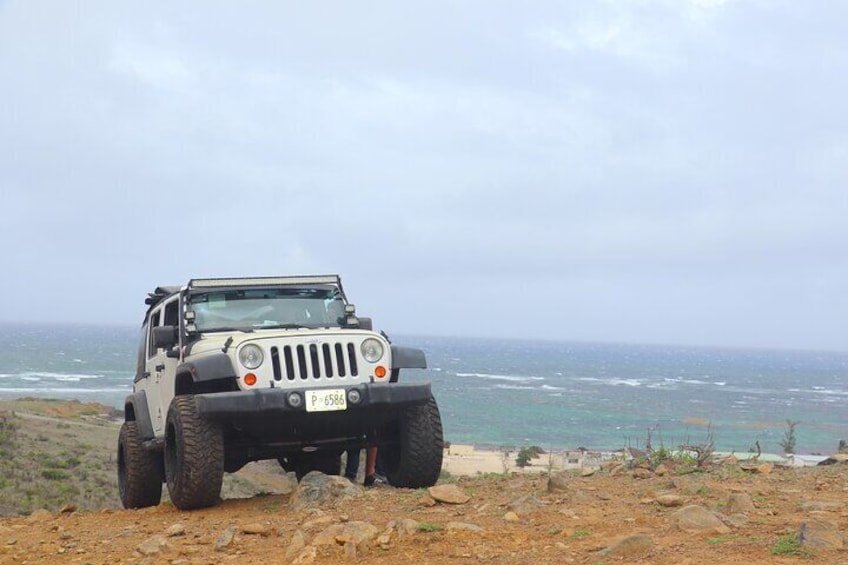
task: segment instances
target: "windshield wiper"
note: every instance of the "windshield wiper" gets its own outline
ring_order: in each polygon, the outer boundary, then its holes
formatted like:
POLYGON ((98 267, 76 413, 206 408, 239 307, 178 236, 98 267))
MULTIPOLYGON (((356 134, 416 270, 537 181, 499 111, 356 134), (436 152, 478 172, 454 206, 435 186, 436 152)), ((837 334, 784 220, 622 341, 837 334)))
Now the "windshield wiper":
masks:
POLYGON ((311 327, 295 323, 284 323, 280 324, 276 324, 262 325, 254 326, 254 329, 299 329, 311 327))
POLYGON ((212 328, 205 328, 198 331, 201 333, 215 332, 230 331, 236 331, 244 333, 251 333, 254 331, 253 328, 237 327, 216 327, 212 328))

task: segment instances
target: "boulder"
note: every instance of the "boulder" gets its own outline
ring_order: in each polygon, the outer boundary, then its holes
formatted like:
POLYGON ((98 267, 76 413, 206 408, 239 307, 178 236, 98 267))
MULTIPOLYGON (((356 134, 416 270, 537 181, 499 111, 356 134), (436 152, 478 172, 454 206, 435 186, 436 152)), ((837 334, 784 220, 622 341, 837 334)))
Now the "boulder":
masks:
POLYGON ((165 536, 172 537, 185 535, 185 530, 186 532, 185 526, 181 523, 174 523, 166 529, 165 536))
POLYGON ((556 492, 565 491, 568 489, 570 477, 567 473, 558 472, 560 473, 553 473, 548 477, 547 488, 548 492, 556 492))
POLYGON ((631 535, 621 539, 613 544, 609 547, 600 551, 600 555, 622 558, 629 558, 641 556, 651 551, 654 545, 653 538, 647 533, 631 535))
POLYGON ((271 534, 271 529, 269 525, 258 523, 250 523, 242 526, 240 531, 244 534, 249 535, 254 535, 267 536, 271 534))
POLYGON ((342 477, 336 476, 328 476, 318 471, 311 471, 304 476, 292 496, 291 503, 292 508, 297 511, 324 506, 331 501, 353 497, 361 494, 361 488, 342 477))
POLYGON ((446 526, 446 531, 460 531, 481 532, 486 531, 481 527, 475 524, 460 522, 449 522, 446 526))
POLYGON ((689 505, 675 512, 671 517, 672 524, 681 530, 690 532, 705 533, 717 533, 722 534, 729 533, 730 529, 714 514, 702 506, 694 505, 689 505))
POLYGON ((305 547, 305 536, 301 530, 297 530, 293 535, 286 551, 285 559, 288 563, 291 561, 301 553, 305 547))
POLYGON ((727 514, 743 514, 755 511, 755 507, 752 499, 750 495, 746 493, 731 493, 728 498, 726 508, 727 514))
POLYGON ((653 476, 653 472, 648 469, 639 467, 633 470, 632 474, 634 478, 641 479, 648 479, 653 476))
POLYGON ((525 495, 512 500, 508 504, 508 508, 512 511, 518 514, 527 513, 531 512, 538 508, 542 503, 533 495, 525 495))
POLYGON ((814 549, 825 550, 841 550, 844 546, 844 537, 837 525, 829 521, 818 518, 812 518, 801 523, 799 530, 799 540, 803 546, 814 549))
POLYGON ((666 507, 678 507, 684 505, 684 499, 682 496, 675 494, 664 494, 657 496, 656 501, 659 505, 666 507))
POLYGON ((157 535, 149 538, 140 544, 137 548, 138 553, 144 556, 150 556, 157 555, 169 549, 169 546, 164 537, 157 535))
POLYGON ((332 525, 316 535, 312 542, 312 546, 344 544, 350 542, 358 546, 371 541, 379 534, 379 529, 370 523, 359 521, 353 521, 345 523, 332 525))
POLYGON ((237 530, 235 526, 231 526, 224 530, 218 538, 215 543, 215 549, 218 551, 222 551, 226 549, 232 545, 237 530))
POLYGON ((467 494, 455 484, 446 484, 442 485, 437 485, 429 488, 428 492, 431 497, 438 502, 450 504, 464 504, 470 501, 471 497, 467 494))

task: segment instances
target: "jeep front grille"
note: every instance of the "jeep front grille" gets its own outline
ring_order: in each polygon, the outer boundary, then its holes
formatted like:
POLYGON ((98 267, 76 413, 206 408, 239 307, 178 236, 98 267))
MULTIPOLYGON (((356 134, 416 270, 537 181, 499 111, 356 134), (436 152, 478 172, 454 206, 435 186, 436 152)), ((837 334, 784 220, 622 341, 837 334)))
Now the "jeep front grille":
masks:
POLYGON ((354 343, 335 343, 286 345, 282 347, 271 346, 271 359, 275 381, 287 380, 291 381, 328 378, 349 378, 358 376, 358 369, 356 357, 356 348, 354 343))

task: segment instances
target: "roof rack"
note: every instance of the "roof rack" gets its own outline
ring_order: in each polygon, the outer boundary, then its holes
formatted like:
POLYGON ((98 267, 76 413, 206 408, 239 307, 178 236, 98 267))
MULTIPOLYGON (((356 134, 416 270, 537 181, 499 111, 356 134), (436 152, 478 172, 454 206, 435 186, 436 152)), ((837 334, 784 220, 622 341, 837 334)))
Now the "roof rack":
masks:
POLYGON ((165 298, 180 291, 180 286, 158 286, 151 292, 145 300, 145 304, 149 305, 151 308, 160 302, 165 298))
POLYGON ((266 277, 250 277, 191 279, 188 284, 188 289, 197 288, 212 288, 233 287, 256 286, 283 285, 322 284, 331 284, 341 286, 340 276, 336 275, 319 275, 317 276, 288 276, 266 277))

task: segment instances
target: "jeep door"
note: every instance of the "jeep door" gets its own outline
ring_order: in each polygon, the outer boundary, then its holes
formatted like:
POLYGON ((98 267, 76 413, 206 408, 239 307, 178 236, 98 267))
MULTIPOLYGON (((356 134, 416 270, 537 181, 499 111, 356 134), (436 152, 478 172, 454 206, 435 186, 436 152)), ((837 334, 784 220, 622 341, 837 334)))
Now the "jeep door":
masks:
POLYGON ((171 326, 178 329, 179 325, 179 296, 175 295, 159 306, 151 313, 148 342, 148 350, 147 371, 149 375, 148 396, 151 418, 155 434, 159 436, 163 433, 168 409, 174 396, 175 386, 175 375, 179 360, 177 353, 179 349, 179 343, 173 349, 156 348, 153 338, 153 327, 158 326, 171 326))

